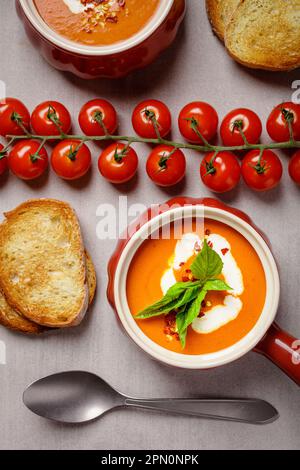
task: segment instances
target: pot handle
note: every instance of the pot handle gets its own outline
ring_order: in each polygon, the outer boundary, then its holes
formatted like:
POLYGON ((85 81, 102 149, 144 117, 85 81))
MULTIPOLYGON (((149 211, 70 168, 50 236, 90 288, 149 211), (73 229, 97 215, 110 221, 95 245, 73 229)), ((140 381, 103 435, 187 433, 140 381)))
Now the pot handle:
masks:
POLYGON ((283 330, 275 323, 273 323, 265 336, 256 347, 255 351, 265 356, 286 373, 299 387, 300 385, 300 338, 298 340, 283 330))

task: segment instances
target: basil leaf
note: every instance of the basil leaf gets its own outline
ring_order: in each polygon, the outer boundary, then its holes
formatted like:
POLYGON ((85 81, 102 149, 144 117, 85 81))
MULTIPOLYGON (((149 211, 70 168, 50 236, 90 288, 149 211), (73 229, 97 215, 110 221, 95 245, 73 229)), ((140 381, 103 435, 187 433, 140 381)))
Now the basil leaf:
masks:
POLYGON ((191 281, 189 282, 178 282, 169 288, 165 295, 166 298, 170 298, 173 299, 177 297, 188 289, 192 288, 192 289, 196 286, 198 286, 198 289, 202 282, 198 281, 191 281))
POLYGON ((181 308, 183 309, 176 315, 176 324, 180 341, 181 343, 182 348, 184 349, 186 344, 187 328, 184 328, 184 325, 186 316, 186 312, 188 308, 188 304, 181 308))
POLYGON ((135 318, 140 319, 146 319, 151 317, 160 315, 165 314, 182 306, 186 304, 190 301, 197 297, 199 290, 201 286, 201 282, 180 282, 175 284, 169 289, 163 298, 159 301, 148 307, 137 315, 135 318))
POLYGON ((166 314, 177 308, 177 304, 181 301, 182 296, 178 299, 176 299, 172 301, 169 301, 164 304, 160 301, 140 312, 134 317, 137 319, 147 319, 155 316, 159 316, 165 314, 166 314))
POLYGON ((185 317, 185 321, 183 327, 183 329, 187 329, 189 325, 193 322, 194 319, 197 318, 199 314, 201 309, 201 305, 207 294, 206 290, 202 289, 196 298, 190 306, 187 312, 185 317))
POLYGON ((222 280, 220 279, 211 279, 207 281, 206 282, 203 288, 208 291, 223 291, 232 290, 232 288, 222 280))
POLYGON ((203 282, 215 276, 219 275, 222 271, 223 267, 223 263, 220 257, 207 243, 206 238, 204 241, 203 247, 201 251, 197 256, 191 266, 191 270, 194 277, 199 280, 203 282))

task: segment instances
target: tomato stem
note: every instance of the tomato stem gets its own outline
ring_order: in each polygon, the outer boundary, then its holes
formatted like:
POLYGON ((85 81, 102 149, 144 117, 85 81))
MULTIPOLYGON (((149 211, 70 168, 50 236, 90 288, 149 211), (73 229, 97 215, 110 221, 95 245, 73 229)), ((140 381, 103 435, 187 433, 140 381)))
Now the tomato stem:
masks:
POLYGON ((106 127, 103 120, 103 113, 100 111, 96 111, 94 114, 93 119, 100 125, 104 132, 105 136, 109 135, 108 129, 106 127))
POLYGON ((160 127, 155 114, 153 111, 146 108, 143 112, 147 118, 147 119, 151 120, 152 123, 158 140, 161 141, 161 136, 159 128, 160 127))
POLYGON ((232 129, 232 134, 236 128, 239 132, 242 138, 245 145, 246 146, 248 147, 249 145, 249 143, 247 139, 243 130, 243 123, 242 119, 239 119, 234 121, 232 129))
POLYGON ((247 150, 259 150, 262 152, 268 149, 272 150, 300 148, 300 142, 293 139, 283 142, 273 142, 265 144, 250 144, 250 143, 238 146, 224 146, 208 144, 192 144, 185 142, 181 142, 173 141, 161 138, 142 138, 137 136, 115 135, 108 134, 103 136, 89 136, 80 134, 72 135, 68 135, 63 133, 59 135, 44 136, 28 133, 24 135, 7 135, 6 138, 10 139, 8 143, 2 151, 6 151, 15 143, 20 140, 27 140, 32 139, 44 142, 43 145, 50 141, 62 141, 67 139, 73 140, 77 140, 83 143, 88 142, 99 142, 114 141, 127 142, 129 146, 133 143, 141 143, 157 145, 162 144, 175 148, 173 150, 180 149, 194 150, 202 153, 214 152, 231 151, 233 152, 247 150))
POLYGON ((61 136, 61 137, 65 138, 65 135, 62 129, 62 124, 58 117, 57 113, 55 109, 52 105, 49 105, 48 111, 47 114, 47 118, 51 121, 52 121, 55 126, 59 132, 61 136))

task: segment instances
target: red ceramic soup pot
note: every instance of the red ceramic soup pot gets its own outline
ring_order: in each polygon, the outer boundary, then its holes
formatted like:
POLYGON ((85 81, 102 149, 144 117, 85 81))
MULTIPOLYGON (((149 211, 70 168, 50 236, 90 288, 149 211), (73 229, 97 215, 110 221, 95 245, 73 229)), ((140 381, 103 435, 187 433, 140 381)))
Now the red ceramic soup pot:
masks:
POLYGON ((185 10, 185 0, 161 0, 157 11, 146 27, 136 35, 127 40, 111 46, 99 47, 82 45, 68 40, 58 34, 47 26, 38 13, 32 0, 16 0, 17 11, 23 22, 26 32, 32 43, 52 66, 60 70, 71 72, 80 78, 89 79, 100 77, 117 78, 124 76, 133 71, 144 67, 151 63, 154 59, 174 41, 180 24, 184 18, 185 10))
POLYGON ((253 349, 268 358, 279 367, 300 386, 300 341, 284 331, 274 322, 278 307, 280 288, 279 277, 276 264, 270 249, 270 244, 265 235, 258 229, 247 215, 239 210, 230 207, 214 199, 209 198, 199 199, 180 197, 170 200, 158 207, 155 213, 150 209, 129 227, 124 237, 120 240, 108 266, 109 282, 107 292, 109 302, 115 310, 118 318, 128 335, 146 352, 159 361, 172 366, 190 369, 207 369, 225 364, 237 359, 253 349), (140 329, 131 315, 126 298, 126 279, 131 260, 143 240, 152 233, 170 222, 170 215, 173 222, 181 218, 199 217, 209 217, 229 225, 240 232, 251 244, 259 255, 264 268, 267 284, 267 291, 265 305, 257 324, 242 340, 230 347, 216 353, 196 356, 179 354, 165 349, 151 341, 140 329))

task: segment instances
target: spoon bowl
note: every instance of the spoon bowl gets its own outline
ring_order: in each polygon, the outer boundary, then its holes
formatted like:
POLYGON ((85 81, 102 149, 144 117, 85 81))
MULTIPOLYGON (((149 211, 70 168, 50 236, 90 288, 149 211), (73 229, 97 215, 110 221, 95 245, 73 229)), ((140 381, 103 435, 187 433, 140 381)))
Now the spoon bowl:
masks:
POLYGON ((124 398, 102 379, 94 374, 82 371, 72 371, 59 374, 55 374, 41 379, 33 383, 24 391, 23 398, 24 404, 32 411, 40 416, 57 421, 68 423, 81 423, 89 421, 99 417, 113 408, 124 405, 124 398))

